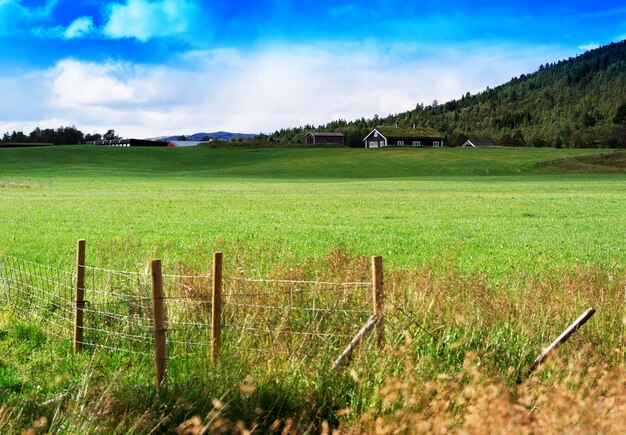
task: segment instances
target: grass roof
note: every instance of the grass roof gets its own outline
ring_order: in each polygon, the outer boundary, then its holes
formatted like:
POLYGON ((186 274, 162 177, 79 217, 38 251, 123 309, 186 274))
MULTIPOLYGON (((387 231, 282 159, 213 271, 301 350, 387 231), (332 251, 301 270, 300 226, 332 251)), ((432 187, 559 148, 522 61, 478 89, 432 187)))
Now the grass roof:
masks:
POLYGON ((406 128, 391 126, 380 126, 375 128, 384 136, 388 139, 393 138, 424 138, 443 139, 445 136, 435 129, 424 127, 410 128, 406 128))

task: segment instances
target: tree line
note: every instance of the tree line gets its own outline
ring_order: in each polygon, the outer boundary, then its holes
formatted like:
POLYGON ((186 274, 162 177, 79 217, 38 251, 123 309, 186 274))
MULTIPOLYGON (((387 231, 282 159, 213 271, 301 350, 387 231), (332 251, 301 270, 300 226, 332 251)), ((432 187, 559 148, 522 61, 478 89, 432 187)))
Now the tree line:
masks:
POLYGON ((37 127, 27 135, 21 131, 5 132, 0 141, 6 143, 51 143, 55 145, 72 145, 84 143, 89 141, 110 140, 121 139, 112 128, 103 134, 97 133, 85 134, 73 126, 68 127, 62 126, 56 129, 49 128, 43 129, 37 127))
POLYGON ((592 50, 574 58, 540 66, 536 72, 515 78, 496 88, 488 88, 474 95, 467 92, 458 99, 441 104, 435 100, 429 106, 419 102, 413 110, 381 118, 377 116, 348 122, 342 119, 315 127, 311 125, 277 131, 266 137, 271 141, 291 143, 303 143, 305 134, 309 131, 340 131, 346 136, 346 145, 353 147, 362 147, 364 137, 374 128, 381 125, 419 126, 435 128, 446 136, 446 143, 453 146, 459 146, 469 138, 490 139, 503 146, 562 147, 626 147, 626 40, 592 50))

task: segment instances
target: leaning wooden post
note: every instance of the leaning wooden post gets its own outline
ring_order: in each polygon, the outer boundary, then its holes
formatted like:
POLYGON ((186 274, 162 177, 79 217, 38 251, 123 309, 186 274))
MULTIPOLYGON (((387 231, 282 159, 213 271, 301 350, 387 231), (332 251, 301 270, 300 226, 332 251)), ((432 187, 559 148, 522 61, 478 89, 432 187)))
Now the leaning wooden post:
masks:
POLYGON ((537 369, 548 357, 552 352, 567 341, 570 337, 572 335, 593 316, 595 312, 595 308, 589 308, 562 333, 555 341, 551 343, 531 365, 530 370, 531 372, 537 369))
POLYGON ((162 267, 161 260, 152 260, 151 264, 152 298, 154 341, 155 360, 156 370, 156 386, 159 391, 165 390, 166 386, 166 337, 163 295, 162 267))
POLYGON ((215 252, 213 262, 212 289, 212 313, 211 336, 211 358, 213 363, 216 364, 219 360, 221 348, 221 328, 222 306, 222 282, 223 256, 221 252, 215 252))
POLYGON ((82 350, 83 344, 83 326, 85 302, 84 299, 85 273, 85 240, 78 240, 77 245, 77 256, 75 298, 75 313, 74 336, 74 352, 78 352, 82 350))
POLYGON ((371 330, 376 324, 380 320, 375 316, 371 316, 370 318, 348 345, 342 353, 334 362, 331 367, 332 370, 336 370, 343 362, 350 359, 353 353, 357 346, 360 342, 371 330))
POLYGON ((383 260, 381 256, 372 257, 372 274, 373 296, 373 314, 378 320, 376 326, 377 343, 380 350, 384 345, 385 340, 384 327, 384 295, 383 272, 383 260))

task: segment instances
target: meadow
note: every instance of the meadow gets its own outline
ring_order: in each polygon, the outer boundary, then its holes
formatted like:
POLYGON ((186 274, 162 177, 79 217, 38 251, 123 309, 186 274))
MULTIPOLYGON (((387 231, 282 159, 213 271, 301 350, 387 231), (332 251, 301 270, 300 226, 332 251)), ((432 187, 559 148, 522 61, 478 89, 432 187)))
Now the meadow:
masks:
MULTIPOLYGON (((76 239, 87 239, 87 263, 97 267, 144 272, 150 259, 162 258, 166 273, 203 273, 209 270, 213 251, 224 251, 225 275, 318 280, 368 280, 370 255, 383 255, 388 299, 388 351, 379 356, 370 342, 341 376, 329 375, 325 364, 318 367, 286 360, 270 365, 236 355, 210 373, 178 379, 178 387, 165 398, 157 396, 147 374, 121 357, 91 351, 69 359, 70 344, 48 339, 43 326, 4 314, 0 336, 3 357, 0 366, 0 427, 17 432, 26 429, 144 432, 173 430, 185 421, 191 430, 218 424, 228 432, 258 426, 259 431, 282 430, 290 424, 312 431, 323 430, 325 422, 344 431, 368 432, 385 417, 396 428, 416 417, 437 427, 444 415, 451 429, 471 422, 472 402, 451 384, 467 385, 488 395, 495 387, 511 393, 510 409, 539 407, 539 396, 522 403, 519 388, 550 391, 558 385, 567 401, 579 394, 565 375, 577 371, 567 364, 584 361, 580 348, 593 355, 583 367, 601 371, 607 378, 623 372, 626 239, 626 176, 622 167, 594 161, 597 150, 513 149, 166 149, 63 147, 31 149, 0 149, 0 253, 61 268, 73 267, 76 239), (562 364, 526 381, 527 366, 548 342, 590 305, 599 312, 564 351, 562 364), (447 395, 446 409, 435 412, 437 401, 447 395), (430 385, 434 395, 421 397, 424 385, 430 385), (84 412, 104 415, 86 420, 84 412), (46 423, 35 427, 40 416, 46 423)), ((334 330, 358 328, 335 321, 334 330)), ((613 397, 618 402, 626 397, 622 386, 613 397)), ((584 418, 571 422, 573 428, 586 427, 584 418)), ((596 375, 588 377, 593 385, 604 384, 596 375)))
POLYGON ((1 188, 2 221, 1 250, 31 259, 60 264, 73 260, 75 239, 87 238, 93 261, 105 266, 140 268, 151 258, 162 258, 167 265, 177 261, 200 271, 207 266, 212 250, 223 249, 226 255, 243 252, 256 267, 316 263, 336 248, 353 255, 383 255, 389 268, 402 269, 427 265, 437 270, 479 271, 498 276, 513 271, 531 272, 621 261, 624 257, 625 183, 624 174, 560 174, 535 166, 539 162, 566 155, 589 154, 590 150, 570 151, 524 149, 518 150, 382 150, 378 153, 367 150, 317 150, 87 149, 79 147, 50 150, 2 150, 0 184, 17 186, 1 188))

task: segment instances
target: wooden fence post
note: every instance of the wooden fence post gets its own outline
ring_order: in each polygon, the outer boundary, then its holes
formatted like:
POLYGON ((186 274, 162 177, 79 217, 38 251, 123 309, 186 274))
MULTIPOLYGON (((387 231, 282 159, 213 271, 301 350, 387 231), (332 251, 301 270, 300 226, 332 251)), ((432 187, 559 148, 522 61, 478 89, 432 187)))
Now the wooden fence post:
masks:
POLYGON ((158 391, 166 390, 166 337, 163 294, 163 290, 162 267, 161 260, 152 260, 151 265, 152 299, 154 337, 155 364, 156 366, 156 384, 158 391))
POLYGON ((215 252, 213 262, 212 289, 212 313, 211 336, 211 358, 213 363, 216 364, 219 360, 221 348, 221 328, 222 306, 222 282, 223 256, 221 252, 215 252))
POLYGON ((377 343, 380 350, 384 345, 385 340, 384 327, 384 295, 383 272, 383 260, 381 256, 372 257, 372 274, 373 296, 373 314, 378 320, 376 326, 377 343))
POLYGON ((77 257, 76 276, 75 299, 75 313, 74 336, 74 352, 78 352, 82 350, 83 344, 83 326, 85 302, 84 301, 85 269, 85 240, 80 239, 77 243, 77 257))
POLYGON ((542 364, 543 364, 550 354, 560 346, 566 342, 569 338, 595 314, 595 308, 589 308, 564 331, 556 340, 552 342, 530 366, 530 372, 534 371, 542 364))
POLYGON ((371 330, 376 324, 380 319, 373 315, 370 318, 357 334, 338 358, 336 359, 331 367, 332 370, 336 370, 340 366, 342 362, 351 358, 352 354, 359 343, 371 330))

